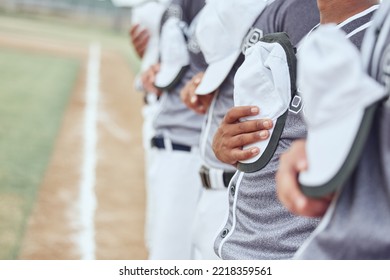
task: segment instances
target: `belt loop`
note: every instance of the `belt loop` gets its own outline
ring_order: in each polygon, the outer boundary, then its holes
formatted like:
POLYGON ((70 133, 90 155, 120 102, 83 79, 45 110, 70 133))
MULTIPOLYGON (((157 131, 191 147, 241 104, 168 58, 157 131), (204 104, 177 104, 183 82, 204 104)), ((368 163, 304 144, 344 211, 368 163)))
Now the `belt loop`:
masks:
POLYGON ((211 188, 209 176, 209 170, 206 166, 202 165, 199 171, 200 179, 201 177, 202 184, 204 188, 209 189, 211 188))
POLYGON ((200 151, 198 147, 196 146, 191 146, 191 151, 190 152, 194 154, 200 155, 200 151))
POLYGON ((165 149, 167 151, 172 151, 172 144, 171 140, 167 137, 163 137, 165 149))
POLYGON ((226 189, 223 179, 223 177, 224 171, 221 169, 216 169, 212 168, 210 169, 209 170, 210 180, 211 188, 214 189, 226 189))

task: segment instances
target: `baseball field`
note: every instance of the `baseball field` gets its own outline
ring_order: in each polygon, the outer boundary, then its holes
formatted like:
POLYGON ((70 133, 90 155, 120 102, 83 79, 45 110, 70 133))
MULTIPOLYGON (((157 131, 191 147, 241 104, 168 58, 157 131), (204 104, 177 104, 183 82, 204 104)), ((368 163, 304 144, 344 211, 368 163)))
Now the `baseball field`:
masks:
POLYGON ((130 46, 126 32, 113 31, 107 28, 86 26, 70 20, 0 13, 0 220, 0 259, 114 259, 146 259, 146 250, 143 245, 144 231, 144 167, 141 130, 142 122, 142 95, 133 90, 134 74, 137 70, 138 62, 130 46))

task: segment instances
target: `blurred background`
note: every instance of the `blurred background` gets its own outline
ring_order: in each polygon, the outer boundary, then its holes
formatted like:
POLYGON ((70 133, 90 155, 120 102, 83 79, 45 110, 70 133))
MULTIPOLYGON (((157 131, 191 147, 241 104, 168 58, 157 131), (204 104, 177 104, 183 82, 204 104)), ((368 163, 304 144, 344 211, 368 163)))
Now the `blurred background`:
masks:
POLYGON ((131 23, 131 9, 115 7, 109 0, 1 0, 0 5, 0 259, 146 259, 146 251, 143 244, 144 204, 144 168, 141 130, 142 122, 141 109, 143 105, 142 95, 133 89, 134 77, 139 68, 139 61, 132 48, 128 34, 131 23))
POLYGON ((111 27, 115 30, 122 31, 127 27, 130 22, 131 11, 127 8, 117 8, 110 0, 3 0, 0 4, 3 12, 25 14, 55 16, 92 25, 111 27))

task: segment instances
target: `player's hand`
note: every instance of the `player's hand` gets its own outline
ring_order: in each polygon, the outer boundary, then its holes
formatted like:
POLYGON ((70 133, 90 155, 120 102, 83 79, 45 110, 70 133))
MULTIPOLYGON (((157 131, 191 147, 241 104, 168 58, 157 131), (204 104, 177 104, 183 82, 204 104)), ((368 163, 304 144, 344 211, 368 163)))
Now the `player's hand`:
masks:
POLYGON ((259 119, 242 122, 238 121, 243 117, 259 115, 259 108, 251 106, 241 106, 239 107, 234 107, 227 112, 214 137, 212 147, 217 158, 223 162, 236 166, 238 161, 249 159, 259 154, 260 150, 256 147, 248 149, 242 149, 243 146, 267 139, 270 135, 269 130, 273 125, 272 120, 268 119, 259 119))
POLYGON ((302 193, 298 184, 298 173, 306 170, 308 166, 305 149, 306 140, 297 140, 292 145, 288 151, 281 156, 280 161, 280 165, 276 175, 277 193, 279 199, 292 213, 303 216, 316 217, 322 216, 326 211, 332 199, 332 195, 320 199, 310 198, 306 196, 302 193))
POLYGON ((138 56, 142 58, 145 52, 147 45, 149 41, 150 35, 147 29, 142 29, 138 23, 130 28, 129 33, 132 45, 133 45, 135 50, 138 55, 138 56))
POLYGON ((215 92, 205 95, 196 95, 195 92, 196 89, 202 80, 204 73, 200 72, 193 77, 182 89, 180 94, 182 102, 189 108, 199 114, 205 114, 209 107, 215 94, 215 92))
POLYGON ((154 64, 146 71, 141 75, 141 79, 143 87, 147 92, 154 93, 158 96, 160 96, 162 92, 154 86, 154 81, 155 83, 156 76, 160 69, 160 64, 154 64))

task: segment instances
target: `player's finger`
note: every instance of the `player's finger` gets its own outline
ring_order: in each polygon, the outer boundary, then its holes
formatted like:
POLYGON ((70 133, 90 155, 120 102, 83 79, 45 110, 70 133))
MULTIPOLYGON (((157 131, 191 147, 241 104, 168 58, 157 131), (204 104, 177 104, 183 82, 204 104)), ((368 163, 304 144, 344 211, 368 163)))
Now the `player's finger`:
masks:
POLYGON ((147 47, 147 46, 146 42, 145 44, 141 44, 137 49, 137 53, 138 53, 140 57, 144 57, 143 56, 147 47))
POLYGON ((130 29, 129 34, 132 38, 135 37, 136 33, 137 34, 139 26, 139 24, 137 24, 133 25, 130 29))
POLYGON ((206 113, 207 109, 201 104, 198 105, 193 107, 193 109, 197 114, 204 115, 206 113))
POLYGON ((237 149, 232 150, 231 155, 233 164, 239 161, 247 160, 256 156, 260 153, 260 149, 256 147, 252 148, 243 150, 237 149))
POLYGON ((231 129, 231 135, 237 135, 254 132, 262 132, 262 131, 271 129, 273 125, 272 120, 268 119, 260 119, 258 120, 253 120, 242 122, 235 123, 230 125, 231 129))
POLYGON ((251 116, 258 115, 260 110, 259 109, 258 107, 252 106, 241 106, 237 107, 234 107, 228 111, 223 120, 226 123, 234 123, 238 121, 239 121, 239 119, 247 116, 251 116))
POLYGON ((142 31, 134 37, 133 43, 136 49, 140 49, 138 48, 143 47, 148 44, 147 43, 149 39, 150 36, 148 31, 146 30, 144 30, 142 31))
POLYGON ((199 73, 192 81, 192 82, 196 87, 199 86, 200 82, 201 83, 203 75, 203 72, 200 76, 199 73))
POLYGON ((158 73, 160 70, 160 64, 158 63, 153 65, 152 64, 151 68, 154 73, 158 73))
POLYGON ((295 170, 294 165, 291 159, 291 154, 283 154, 280 159, 280 164, 278 170, 276 174, 277 190, 277 194, 280 201, 293 213, 297 213, 297 204, 302 204, 301 199, 302 194, 300 193, 299 188, 297 182, 297 176, 298 172, 295 170), (301 202, 297 202, 298 199, 301 202))
POLYGON ((233 148, 240 147, 251 144, 268 139, 270 135, 269 131, 267 130, 260 130, 262 131, 258 131, 250 133, 241 134, 234 136, 230 139, 229 140, 229 146, 233 148))
POLYGON ((186 89, 186 85, 180 92, 180 98, 183 103, 188 107, 189 100, 188 99, 188 93, 186 89))
POLYGON ((277 195, 280 200, 292 213, 312 217, 318 217, 324 214, 330 202, 330 199, 315 199, 306 197, 301 191, 297 180, 298 170, 302 170, 306 168, 306 162, 296 158, 297 153, 291 152, 293 153, 288 153, 281 156, 280 165, 276 175, 277 189, 277 195))
POLYGON ((199 113, 199 109, 203 106, 202 105, 199 101, 196 95, 189 93, 188 98, 188 104, 189 108, 193 110, 198 113, 199 113))

